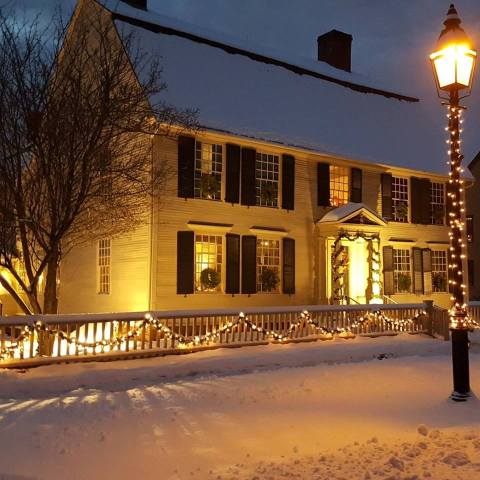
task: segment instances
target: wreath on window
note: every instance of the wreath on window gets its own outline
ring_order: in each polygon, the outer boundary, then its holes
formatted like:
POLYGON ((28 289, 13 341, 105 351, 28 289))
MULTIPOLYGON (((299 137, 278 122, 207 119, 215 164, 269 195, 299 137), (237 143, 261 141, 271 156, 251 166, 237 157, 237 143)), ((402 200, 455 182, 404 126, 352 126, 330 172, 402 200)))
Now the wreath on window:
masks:
POLYGON ((434 273, 432 277, 432 283, 436 291, 441 292, 446 291, 446 280, 445 276, 441 273, 434 273))
POLYGON ((274 183, 268 182, 262 182, 261 185, 261 192, 260 196, 262 201, 262 203, 269 204, 273 204, 277 193, 275 184, 274 183))
POLYGON ((217 194, 219 193, 220 189, 220 184, 219 180, 215 174, 203 174, 200 179, 200 188, 202 196, 209 198, 213 198, 217 194))
POLYGON ((262 286, 262 290, 268 292, 275 290, 280 280, 279 279, 277 272, 269 268, 265 268, 261 273, 260 277, 260 281, 262 286))
POLYGON ((200 282, 203 288, 207 290, 213 290, 217 288, 221 281, 221 277, 219 273, 215 270, 211 268, 207 268, 202 271, 200 277, 200 282))
POLYGON ((444 223, 445 215, 445 210, 443 205, 434 205, 433 208, 433 217, 435 224, 442 224, 444 223))
POLYGON ((411 283, 411 279, 410 275, 399 273, 397 279, 397 283, 399 292, 406 292, 410 291, 411 283))
POLYGON ((408 205, 404 203, 401 203, 396 205, 394 210, 396 218, 404 218, 408 216, 408 205))

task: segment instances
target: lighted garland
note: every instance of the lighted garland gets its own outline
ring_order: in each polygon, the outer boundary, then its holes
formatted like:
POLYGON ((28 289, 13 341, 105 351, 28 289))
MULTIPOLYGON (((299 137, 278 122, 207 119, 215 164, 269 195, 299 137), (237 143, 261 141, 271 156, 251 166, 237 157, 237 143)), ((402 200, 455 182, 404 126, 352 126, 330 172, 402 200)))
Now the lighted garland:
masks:
POLYGON ((381 282, 380 277, 381 273, 380 266, 380 239, 378 234, 370 234, 359 231, 353 234, 342 231, 337 237, 333 245, 334 251, 332 257, 333 279, 333 298, 338 299, 342 297, 341 292, 344 288, 344 277, 348 259, 345 247, 341 245, 341 241, 345 239, 349 241, 355 241, 361 238, 368 242, 369 262, 369 267, 368 289, 372 303, 381 303, 381 282))
POLYGON ((463 267, 462 263, 466 256, 464 252, 465 248, 464 236, 465 224, 463 220, 465 209, 462 197, 464 190, 463 181, 460 177, 464 170, 461 166, 463 156, 460 152, 460 126, 463 122, 461 115, 464 108, 458 105, 448 105, 448 125, 447 129, 450 138, 446 141, 449 146, 448 152, 450 159, 448 163, 450 167, 449 178, 447 186, 449 236, 450 240, 448 268, 450 273, 448 282, 453 304, 449 312, 450 324, 451 328, 472 329, 477 324, 467 315, 466 294, 466 287, 463 277, 463 267))
POLYGON ((167 338, 178 342, 178 348, 190 348, 209 344, 242 323, 249 326, 252 330, 271 338, 275 341, 285 342, 291 339, 298 328, 305 323, 317 333, 331 338, 335 335, 354 337, 353 328, 358 328, 367 323, 382 321, 391 327, 398 328, 411 325, 427 313, 423 311, 418 313, 413 318, 393 320, 379 311, 369 312, 352 323, 350 327, 327 327, 320 325, 314 320, 309 312, 305 310, 299 314, 295 322, 291 323, 286 333, 279 333, 273 330, 268 330, 255 324, 243 313, 239 313, 237 319, 226 323, 219 328, 202 335, 188 337, 174 332, 158 319, 153 318, 150 314, 146 314, 141 324, 122 334, 108 340, 104 339, 91 342, 79 340, 58 329, 53 329, 39 320, 32 325, 25 326, 20 335, 13 344, 0 349, 0 361, 13 357, 16 351, 24 349, 21 343, 29 335, 35 332, 38 334, 43 332, 58 336, 59 340, 65 340, 68 345, 73 345, 82 350, 101 348, 107 347, 112 348, 118 347, 141 334, 143 328, 148 326, 161 333, 167 338))

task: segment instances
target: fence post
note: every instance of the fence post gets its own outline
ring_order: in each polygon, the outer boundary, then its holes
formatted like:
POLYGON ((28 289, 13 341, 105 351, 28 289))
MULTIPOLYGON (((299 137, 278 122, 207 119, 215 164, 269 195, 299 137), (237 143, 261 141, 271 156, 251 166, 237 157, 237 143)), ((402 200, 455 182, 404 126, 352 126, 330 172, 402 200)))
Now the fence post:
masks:
POLYGON ((433 300, 424 300, 426 315, 426 327, 428 335, 433 336, 433 325, 434 317, 433 319, 434 313, 434 304, 433 300))

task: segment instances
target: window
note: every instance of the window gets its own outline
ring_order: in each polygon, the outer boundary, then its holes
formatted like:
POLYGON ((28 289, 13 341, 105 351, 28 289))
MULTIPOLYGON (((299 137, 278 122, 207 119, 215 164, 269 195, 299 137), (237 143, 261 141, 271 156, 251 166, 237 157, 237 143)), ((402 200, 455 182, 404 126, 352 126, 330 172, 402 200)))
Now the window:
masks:
POLYGON ((280 284, 280 240, 275 240, 263 239, 257 238, 257 292, 264 292, 275 293, 279 292, 280 284))
POLYGON ((341 167, 330 165, 330 204, 333 206, 340 206, 346 204, 349 200, 349 168, 345 167, 341 167))
POLYGON ((98 294, 109 294, 111 289, 111 239, 103 239, 98 242, 98 294))
POLYGON ((198 292, 220 292, 222 289, 222 271, 223 249, 223 237, 218 235, 196 234, 195 237, 195 290, 198 292))
POLYGON ((263 206, 274 207, 278 207, 278 194, 279 172, 279 157, 276 155, 256 152, 256 205, 263 206))
POLYGON ((407 293, 411 291, 411 274, 410 249, 393 249, 394 271, 394 285, 395 293, 407 293))
POLYGON ((473 215, 470 215, 466 217, 466 229, 467 239, 468 243, 472 243, 474 238, 474 219, 473 215))
POLYGON ((445 186, 443 183, 439 183, 431 182, 431 224, 436 225, 444 225, 445 221, 445 186))
POLYGON ((447 273, 448 266, 447 257, 447 252, 443 250, 432 250, 431 254, 432 264, 432 280, 433 292, 447 292, 448 288, 447 273))
POLYGON ((196 198, 200 198, 214 200, 221 200, 222 155, 222 145, 205 143, 197 141, 196 144, 195 165, 194 186, 194 194, 196 198))
POLYGON ((408 185, 408 178, 392 177, 392 197, 393 217, 394 221, 401 222, 408 222, 408 202, 409 198, 408 185))

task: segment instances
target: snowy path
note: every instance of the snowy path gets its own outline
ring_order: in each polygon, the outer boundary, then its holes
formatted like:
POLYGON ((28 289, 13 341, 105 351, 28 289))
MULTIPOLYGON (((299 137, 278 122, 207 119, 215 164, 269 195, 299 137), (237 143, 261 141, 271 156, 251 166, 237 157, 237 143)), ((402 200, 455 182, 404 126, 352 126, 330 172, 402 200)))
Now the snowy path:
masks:
MULTIPOLYGON (((344 340, 297 345, 257 347, 206 352, 193 355, 123 362, 43 367, 23 373, 2 371, 0 377, 0 480, 65 479, 259 479, 422 479, 480 479, 480 402, 474 400, 466 404, 452 404, 445 399, 451 388, 449 343, 414 336, 389 338, 344 340), (428 425, 428 430, 416 431, 421 424, 428 425), (388 354, 386 360, 375 359, 379 354, 388 354)), ((474 346, 472 354, 472 386, 480 385, 480 355, 474 346)))

